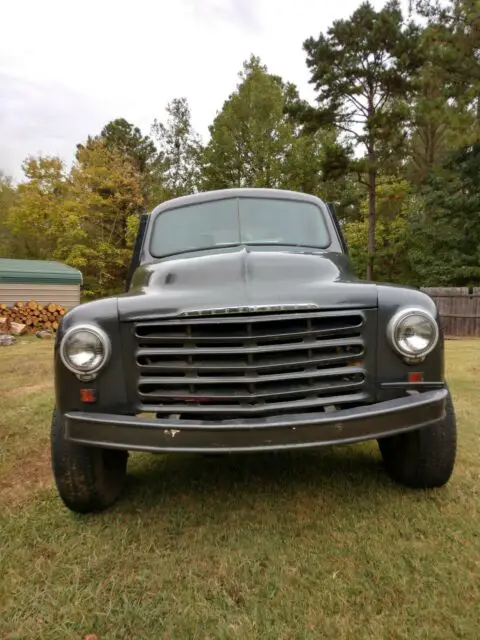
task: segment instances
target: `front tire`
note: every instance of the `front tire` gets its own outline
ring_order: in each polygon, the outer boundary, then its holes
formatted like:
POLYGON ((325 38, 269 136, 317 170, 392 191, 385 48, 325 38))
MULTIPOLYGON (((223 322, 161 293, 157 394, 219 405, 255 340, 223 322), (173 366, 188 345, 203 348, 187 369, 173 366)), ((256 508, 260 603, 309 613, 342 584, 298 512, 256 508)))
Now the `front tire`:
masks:
POLYGON ((128 452, 94 447, 89 447, 70 442, 65 439, 65 426, 63 420, 55 409, 52 416, 51 437, 51 450, 52 468, 55 481, 59 494, 66 507, 77 513, 86 513, 104 510, 113 504, 120 495, 125 484, 128 452))
POLYGON ((429 489, 443 486, 448 482, 452 474, 456 458, 457 438, 456 418, 450 392, 447 397, 445 418, 441 421, 430 426, 413 431, 380 439, 378 441, 386 472, 397 482, 414 489, 429 489))

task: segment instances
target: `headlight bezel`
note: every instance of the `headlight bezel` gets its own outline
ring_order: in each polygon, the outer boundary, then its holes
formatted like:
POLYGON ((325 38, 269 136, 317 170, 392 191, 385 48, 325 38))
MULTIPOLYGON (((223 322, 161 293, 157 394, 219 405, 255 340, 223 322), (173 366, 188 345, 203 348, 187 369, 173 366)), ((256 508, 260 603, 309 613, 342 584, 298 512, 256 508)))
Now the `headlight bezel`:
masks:
POLYGON ((89 378, 96 377, 101 370, 105 367, 109 360, 111 355, 111 341, 107 334, 102 328, 95 324, 91 323, 80 323, 74 325, 68 329, 62 337, 59 349, 60 358, 65 367, 79 378, 89 378), (72 335, 80 331, 84 331, 92 333, 101 342, 103 349, 103 358, 94 368, 88 369, 82 369, 78 368, 71 362, 66 353, 66 348, 72 335))
POLYGON ((439 341, 440 335, 440 331, 438 323, 434 316, 428 310, 418 307, 403 308, 396 312, 395 315, 391 318, 387 327, 387 337, 392 349, 406 361, 416 362, 423 361, 428 355, 434 351, 439 341), (396 340, 396 336, 399 325, 411 316, 420 316, 428 320, 432 325, 434 337, 430 344, 426 348, 419 352, 413 353, 403 350, 396 340))

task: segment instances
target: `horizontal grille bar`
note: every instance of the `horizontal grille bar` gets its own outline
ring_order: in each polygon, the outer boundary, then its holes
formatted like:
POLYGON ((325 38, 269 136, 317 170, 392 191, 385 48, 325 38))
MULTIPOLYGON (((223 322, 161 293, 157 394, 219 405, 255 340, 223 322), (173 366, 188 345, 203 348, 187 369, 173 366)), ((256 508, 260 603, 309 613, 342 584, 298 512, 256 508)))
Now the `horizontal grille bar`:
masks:
POLYGON ((248 356, 242 355, 228 355, 223 358, 213 356, 200 358, 192 357, 190 361, 182 356, 170 357, 146 355, 138 357, 137 365, 142 376, 152 375, 168 372, 170 377, 194 375, 199 377, 213 373, 220 373, 224 375, 255 372, 260 376, 277 371, 287 370, 293 373, 317 367, 327 368, 336 366, 354 359, 360 359, 364 354, 364 347, 360 345, 356 347, 350 347, 347 353, 338 353, 335 349, 323 350, 321 354, 316 353, 314 357, 307 351, 287 355, 279 354, 271 356, 267 354, 262 357, 257 356, 254 363, 249 362, 248 356))
POLYGON ((194 343, 203 343, 211 341, 225 343, 236 342, 248 339, 256 341, 272 340, 289 342, 307 337, 337 335, 360 329, 363 323, 362 315, 338 316, 331 315, 324 317, 317 314, 292 314, 288 316, 257 316, 254 321, 251 317, 246 321, 237 317, 233 322, 231 318, 222 318, 214 320, 201 319, 186 321, 166 321, 154 323, 138 323, 135 328, 135 333, 137 340, 140 345, 154 342, 187 341, 194 343))
POLYGON ((150 335, 141 337, 141 343, 146 345, 150 344, 171 343, 179 342, 184 343, 188 342, 201 345, 211 343, 213 346, 218 343, 224 344, 244 342, 246 339, 256 343, 256 344, 287 341, 288 342, 301 341, 306 338, 314 339, 318 337, 325 337, 351 331, 350 327, 344 327, 335 330, 327 329, 321 329, 313 331, 298 331, 300 332, 270 334, 266 333, 246 337, 241 335, 237 336, 233 335, 227 335, 215 338, 216 337, 206 335, 202 336, 195 335, 191 336, 187 336, 180 334, 164 335, 150 335))
POLYGON ((341 320, 344 322, 349 322, 354 326, 360 326, 363 322, 363 313, 354 311, 342 311, 314 312, 293 312, 277 314, 272 314, 266 313, 254 315, 247 315, 241 316, 237 315, 210 317, 212 316, 181 318, 161 319, 145 322, 135 322, 135 328, 136 332, 148 328, 156 330, 161 327, 169 329, 173 327, 200 326, 223 326, 240 325, 260 323, 264 325, 271 322, 279 324, 283 322, 291 324, 300 321, 314 321, 332 324, 341 320))
POLYGON ((259 391, 251 392, 247 390, 243 393, 238 389, 231 389, 223 387, 219 389, 202 389, 190 394, 187 389, 183 393, 179 390, 154 389, 150 391, 151 385, 140 385, 140 398, 161 401, 199 402, 203 404, 227 400, 233 403, 257 404, 264 401, 290 397, 294 398, 299 396, 310 395, 314 396, 323 393, 331 394, 337 392, 356 390, 363 386, 364 377, 357 381, 332 381, 322 384, 313 384, 307 387, 300 387, 296 386, 277 388, 270 391, 259 391))
POLYGON ((327 378, 338 376, 344 376, 357 374, 362 375, 364 370, 359 367, 351 367, 346 367, 327 369, 314 369, 302 372, 296 372, 293 377, 290 372, 281 374, 260 376, 244 375, 245 376, 213 377, 209 376, 201 377, 141 377, 139 380, 139 385, 151 384, 152 385, 170 386, 187 385, 200 385, 198 386, 221 384, 219 385, 232 384, 263 384, 271 382, 275 383, 287 380, 293 380, 327 378))
POLYGON ((339 338, 319 341, 310 340, 299 343, 276 345, 248 346, 222 347, 192 347, 188 346, 182 347, 163 347, 141 348, 137 350, 137 356, 140 357, 144 355, 199 355, 222 354, 251 354, 274 353, 282 353, 287 351, 302 350, 314 350, 332 347, 353 346, 362 346, 363 342, 359 339, 343 338, 339 338))
POLYGON ((303 399, 273 403, 267 403, 256 406, 246 406, 226 404, 208 405, 209 406, 197 405, 172 404, 168 406, 158 403, 141 404, 139 408, 140 412, 152 412, 165 415, 180 414, 192 414, 208 416, 216 416, 220 419, 226 416, 273 415, 284 413, 298 413, 306 411, 320 410, 327 405, 337 405, 346 404, 353 405, 368 400, 368 393, 351 393, 347 395, 340 395, 314 399, 303 399))

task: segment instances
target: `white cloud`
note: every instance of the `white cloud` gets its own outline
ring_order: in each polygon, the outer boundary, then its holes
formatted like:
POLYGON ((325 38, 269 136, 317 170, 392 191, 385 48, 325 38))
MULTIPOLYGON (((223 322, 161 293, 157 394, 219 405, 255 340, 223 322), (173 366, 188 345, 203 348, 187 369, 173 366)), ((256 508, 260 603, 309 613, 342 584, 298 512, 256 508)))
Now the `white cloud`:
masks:
MULTIPOLYGON (((118 117, 128 118, 148 134, 153 118, 163 118, 165 104, 174 97, 186 96, 191 106, 194 124, 204 137, 213 118, 235 86, 242 63, 252 53, 259 55, 270 70, 297 84, 306 97, 313 96, 301 43, 311 35, 316 36, 336 19, 349 16, 359 4, 359 0, 345 0, 328 4, 319 0, 210 0, 85 0, 76 3, 63 0, 25 0, 21 3, 8 0, 2 5, 2 37, 0 41, 0 168, 20 178, 20 162, 30 153, 58 154, 70 162, 76 144, 88 135, 97 133, 108 120, 118 117)), ((385 3, 381 0, 371 2, 377 9, 385 3)))
POLYGON ((87 96, 60 85, 49 82, 38 82, 0 73, 1 98, 0 103, 0 168, 17 177, 21 174, 21 164, 27 155, 47 154, 58 155, 69 161, 73 154, 76 142, 83 140, 90 132, 98 130, 104 124, 107 114, 102 112, 102 108, 92 103, 87 96))

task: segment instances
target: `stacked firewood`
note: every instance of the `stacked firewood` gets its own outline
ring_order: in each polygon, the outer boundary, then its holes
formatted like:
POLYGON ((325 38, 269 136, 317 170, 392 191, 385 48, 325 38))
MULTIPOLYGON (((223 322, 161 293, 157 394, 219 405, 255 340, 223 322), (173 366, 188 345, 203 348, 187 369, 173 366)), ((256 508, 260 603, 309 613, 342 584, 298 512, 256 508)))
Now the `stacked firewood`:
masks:
POLYGON ((5 333, 11 333, 15 335, 22 335, 26 333, 42 330, 57 331, 62 316, 67 312, 64 306, 53 303, 43 305, 33 300, 26 302, 17 302, 13 305, 9 306, 0 303, 0 332, 5 333))

